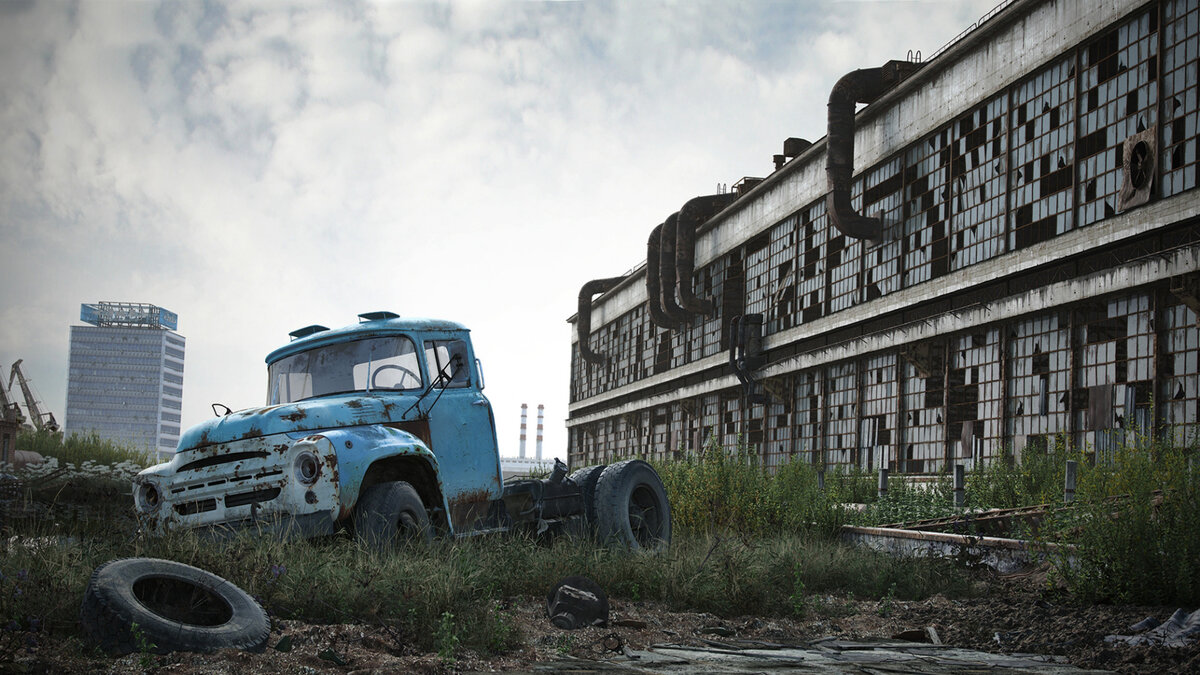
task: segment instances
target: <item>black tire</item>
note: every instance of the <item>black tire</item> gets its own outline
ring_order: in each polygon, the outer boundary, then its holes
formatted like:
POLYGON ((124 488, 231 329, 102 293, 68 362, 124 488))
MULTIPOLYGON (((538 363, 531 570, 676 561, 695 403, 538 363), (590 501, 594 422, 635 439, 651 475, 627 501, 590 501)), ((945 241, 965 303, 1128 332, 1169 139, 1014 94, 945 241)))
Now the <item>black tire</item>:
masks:
POLYGON ((598 536, 602 542, 624 544, 631 548, 656 550, 666 548, 671 541, 671 519, 670 508, 662 482, 652 467, 642 460, 625 460, 609 466, 601 473, 596 487, 595 502, 598 536))
POLYGON ((408 482, 394 481, 374 484, 361 494, 355 508, 354 523, 355 533, 359 540, 369 547, 381 552, 394 549, 398 545, 431 543, 432 537, 428 513, 418 493, 408 482))
POLYGON ((127 558, 108 562, 96 568, 86 589, 80 612, 80 622, 85 638, 109 654, 118 655, 146 649, 161 654, 177 651, 206 652, 230 647, 255 652, 263 650, 269 637, 270 623, 262 606, 240 588, 218 576, 195 567, 174 561, 148 558, 127 558))
POLYGON ((596 525, 595 490, 600 476, 607 465, 596 465, 578 469, 570 475, 569 479, 579 487, 583 498, 585 521, 589 530, 594 532, 596 525))

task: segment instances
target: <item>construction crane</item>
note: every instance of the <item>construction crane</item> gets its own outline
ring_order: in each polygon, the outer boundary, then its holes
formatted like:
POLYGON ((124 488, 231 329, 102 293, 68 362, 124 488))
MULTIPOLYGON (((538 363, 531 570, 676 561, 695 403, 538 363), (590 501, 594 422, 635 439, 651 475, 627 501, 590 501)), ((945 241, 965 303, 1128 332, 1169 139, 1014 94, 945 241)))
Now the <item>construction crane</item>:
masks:
POLYGON ((24 417, 17 402, 13 401, 7 387, 0 380, 0 422, 14 425, 18 427, 24 423, 24 417))
POLYGON ((42 412, 37 400, 32 391, 28 381, 20 369, 23 359, 19 359, 12 365, 8 387, 11 392, 13 379, 16 379, 19 383, 26 402, 26 407, 34 427, 40 431, 47 431, 53 433, 59 431, 59 426, 51 412, 42 412))

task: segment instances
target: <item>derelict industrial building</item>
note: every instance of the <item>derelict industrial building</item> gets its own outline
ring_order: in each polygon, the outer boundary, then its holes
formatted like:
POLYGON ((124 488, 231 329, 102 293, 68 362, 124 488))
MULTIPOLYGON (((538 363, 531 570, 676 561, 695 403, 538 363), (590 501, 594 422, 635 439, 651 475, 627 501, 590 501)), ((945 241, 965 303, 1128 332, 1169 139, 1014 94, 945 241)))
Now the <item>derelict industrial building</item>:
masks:
POLYGON ((790 460, 919 474, 1047 447, 1057 436, 1095 452, 1106 452, 1135 433, 1154 431, 1193 442, 1200 416, 1200 194, 1197 190, 1200 6, 1193 0, 1016 0, 999 8, 929 61, 868 64, 842 78, 830 93, 828 135, 814 143, 788 138, 771 176, 744 179, 728 193, 681 200, 682 208, 648 231, 647 262, 628 275, 584 284, 573 334, 568 428, 570 462, 577 467, 629 456, 670 457, 716 440, 727 447, 745 442, 769 467, 790 460))

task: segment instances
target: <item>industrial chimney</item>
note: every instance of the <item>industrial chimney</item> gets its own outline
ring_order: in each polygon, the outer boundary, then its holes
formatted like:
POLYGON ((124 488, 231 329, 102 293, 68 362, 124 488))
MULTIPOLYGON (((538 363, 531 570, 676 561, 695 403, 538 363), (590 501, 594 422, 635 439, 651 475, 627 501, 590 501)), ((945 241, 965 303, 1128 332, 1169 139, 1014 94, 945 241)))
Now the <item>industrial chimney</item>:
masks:
POLYGON ((526 450, 527 409, 528 407, 526 403, 521 403, 521 410, 520 434, 519 455, 520 458, 525 458, 526 450))
POLYGON ((537 428, 536 445, 536 459, 541 462, 542 459, 543 431, 543 425, 544 405, 539 403, 538 408, 537 428))

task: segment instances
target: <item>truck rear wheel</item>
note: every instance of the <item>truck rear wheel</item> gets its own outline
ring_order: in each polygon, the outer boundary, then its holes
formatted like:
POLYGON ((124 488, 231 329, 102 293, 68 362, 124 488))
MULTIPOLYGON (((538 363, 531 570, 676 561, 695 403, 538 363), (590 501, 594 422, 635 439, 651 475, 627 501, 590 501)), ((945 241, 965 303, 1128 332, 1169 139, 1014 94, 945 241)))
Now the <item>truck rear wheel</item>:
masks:
POLYGON ((654 469, 643 460, 626 460, 609 466, 603 470, 596 485, 595 504, 598 536, 602 542, 624 544, 631 548, 657 550, 665 548, 671 541, 671 513, 664 486, 654 469))
POLYGON ((378 551, 387 551, 399 545, 412 544, 428 544, 432 538, 428 513, 416 490, 408 482, 394 481, 372 485, 362 493, 355 508, 354 528, 357 538, 367 546, 378 551))
POLYGON ((585 521, 589 530, 594 532, 596 525, 595 491, 598 480, 606 465, 596 465, 579 469, 572 473, 568 478, 580 488, 584 506, 585 521))

